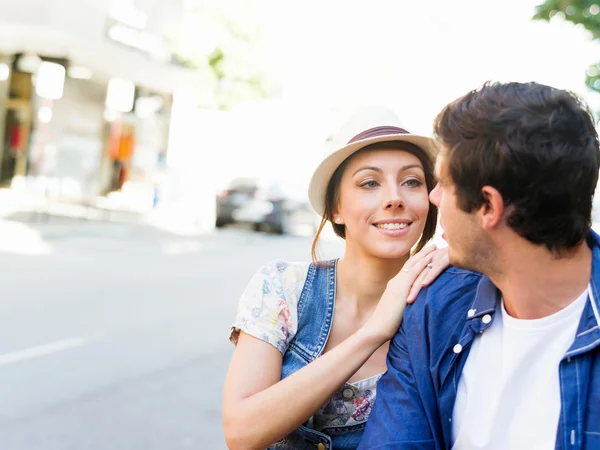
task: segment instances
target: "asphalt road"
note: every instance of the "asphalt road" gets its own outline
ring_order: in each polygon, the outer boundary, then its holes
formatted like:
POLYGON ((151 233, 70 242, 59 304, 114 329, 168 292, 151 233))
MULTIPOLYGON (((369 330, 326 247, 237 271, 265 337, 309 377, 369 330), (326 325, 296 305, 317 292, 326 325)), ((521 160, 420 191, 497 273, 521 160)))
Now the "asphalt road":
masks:
MULTIPOLYGON (((230 229, 199 237, 177 236, 139 225, 52 219, 46 224, 0 221, 0 263, 2 278, 0 297, 0 450, 133 450, 224 449, 221 421, 221 399, 224 377, 233 346, 226 340, 239 295, 257 267, 273 259, 306 260, 310 259, 310 239, 305 237, 280 237, 230 229)), ((338 243, 325 243, 324 256, 336 256, 341 249, 338 243)))

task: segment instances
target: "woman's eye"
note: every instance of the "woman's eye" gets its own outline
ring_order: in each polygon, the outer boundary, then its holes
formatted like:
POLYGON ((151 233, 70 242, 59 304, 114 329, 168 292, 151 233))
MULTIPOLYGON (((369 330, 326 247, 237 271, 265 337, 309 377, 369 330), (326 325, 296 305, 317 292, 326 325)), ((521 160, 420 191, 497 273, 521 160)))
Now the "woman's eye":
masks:
POLYGON ((361 187, 363 187, 370 188, 370 189, 374 188, 378 186, 378 184, 376 181, 370 180, 372 181, 368 181, 362 184, 361 183, 361 187))
POLYGON ((409 187, 419 187, 423 184, 420 180, 416 179, 410 179, 405 182, 405 186, 406 185, 409 187))

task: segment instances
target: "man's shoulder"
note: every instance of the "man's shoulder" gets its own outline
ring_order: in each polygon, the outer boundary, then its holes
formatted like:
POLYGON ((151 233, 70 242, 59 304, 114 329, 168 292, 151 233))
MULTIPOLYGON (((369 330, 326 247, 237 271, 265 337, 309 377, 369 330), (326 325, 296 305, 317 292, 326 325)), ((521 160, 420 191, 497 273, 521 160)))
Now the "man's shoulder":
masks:
POLYGON ((423 294, 427 297, 431 297, 430 301, 435 299, 432 297, 439 298, 439 294, 448 295, 459 295, 469 290, 476 289, 481 280, 483 279, 484 275, 480 273, 451 266, 442 272, 432 284, 423 290, 423 294))
POLYGON ((447 269, 429 286, 423 289, 414 303, 406 311, 405 318, 418 321, 427 320, 432 315, 446 322, 456 320, 462 317, 473 303, 479 284, 483 278, 482 274, 458 268, 452 266, 447 269))

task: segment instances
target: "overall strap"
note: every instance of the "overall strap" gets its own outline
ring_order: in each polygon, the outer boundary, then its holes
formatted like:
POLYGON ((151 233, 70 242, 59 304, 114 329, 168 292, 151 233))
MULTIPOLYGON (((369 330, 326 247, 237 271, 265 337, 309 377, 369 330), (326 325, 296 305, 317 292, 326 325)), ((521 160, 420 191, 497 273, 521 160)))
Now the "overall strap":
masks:
POLYGON ((289 346, 300 355, 308 363, 321 355, 327 342, 331 327, 335 305, 336 279, 336 271, 337 259, 316 264, 312 263, 309 268, 306 281, 298 303, 298 327, 296 335, 289 346))

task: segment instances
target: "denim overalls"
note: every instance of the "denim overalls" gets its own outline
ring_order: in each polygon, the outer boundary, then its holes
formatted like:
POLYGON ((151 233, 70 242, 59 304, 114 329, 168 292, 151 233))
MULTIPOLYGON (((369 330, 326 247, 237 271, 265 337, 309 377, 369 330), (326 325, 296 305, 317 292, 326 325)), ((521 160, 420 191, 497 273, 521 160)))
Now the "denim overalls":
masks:
MULTIPOLYGON (((298 304, 298 329, 283 358, 282 379, 297 371, 321 355, 327 342, 332 323, 335 303, 336 281, 336 259, 316 265, 312 263, 309 267, 307 277, 298 304)), ((290 449, 299 450, 309 449, 328 450, 356 450, 366 424, 366 422, 357 425, 327 428, 321 432, 302 426, 274 445, 270 446, 268 450, 290 449)))

